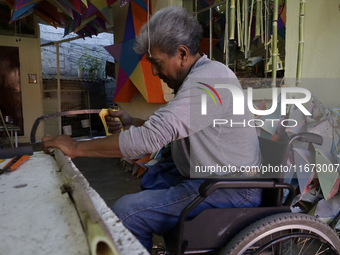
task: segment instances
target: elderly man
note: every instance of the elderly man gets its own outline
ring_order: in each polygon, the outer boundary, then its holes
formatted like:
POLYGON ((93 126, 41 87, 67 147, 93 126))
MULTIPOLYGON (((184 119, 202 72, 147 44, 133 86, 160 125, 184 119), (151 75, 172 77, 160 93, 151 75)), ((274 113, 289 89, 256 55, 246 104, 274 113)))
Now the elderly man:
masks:
MULTIPOLYGON (((150 19, 149 26, 143 26, 136 42, 135 51, 140 54, 146 54, 151 64, 153 74, 158 76, 171 88, 175 90, 175 97, 164 107, 159 109, 145 121, 133 118, 123 111, 113 112, 106 119, 111 131, 120 130, 121 124, 112 117, 119 117, 125 129, 121 132, 114 132, 112 136, 90 141, 78 142, 65 135, 43 138, 43 144, 45 151, 49 147, 58 147, 69 157, 130 157, 145 153, 152 153, 170 143, 172 156, 151 168, 142 179, 142 192, 124 196, 115 203, 113 210, 125 225, 149 251, 152 246, 152 233, 163 235, 170 231, 176 224, 181 210, 193 200, 198 193, 199 186, 212 173, 205 170, 211 166, 229 167, 239 170, 241 166, 257 166, 260 162, 260 153, 255 128, 243 125, 253 118, 246 106, 244 116, 234 116, 232 111, 233 99, 229 89, 214 90, 214 85, 221 82, 231 84, 237 89, 241 88, 233 72, 221 63, 209 60, 205 55, 199 54, 199 44, 202 38, 202 28, 196 18, 183 9, 175 6, 170 6, 159 11, 150 19), (219 97, 218 104, 214 105, 212 98, 206 97, 208 89, 219 97), (228 125, 213 125, 213 119, 230 120, 228 125), (201 106, 206 101, 205 114, 201 106)), ((217 190, 203 202, 191 213, 192 217, 207 208, 230 207, 255 207, 261 203, 261 190, 255 189, 217 190)), ((228 174, 227 172, 216 173, 219 175, 228 174)))

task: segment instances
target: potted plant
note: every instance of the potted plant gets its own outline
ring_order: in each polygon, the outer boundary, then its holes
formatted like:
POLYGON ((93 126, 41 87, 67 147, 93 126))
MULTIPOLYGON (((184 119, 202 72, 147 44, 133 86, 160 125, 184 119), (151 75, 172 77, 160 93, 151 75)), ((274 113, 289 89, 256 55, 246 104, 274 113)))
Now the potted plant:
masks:
POLYGON ((98 62, 96 58, 92 56, 88 56, 87 60, 88 64, 88 69, 89 79, 95 79, 95 78, 97 74, 98 66, 98 62))
POLYGON ((78 78, 82 79, 84 78, 84 74, 86 67, 86 55, 84 54, 79 58, 77 60, 77 64, 78 74, 78 78))

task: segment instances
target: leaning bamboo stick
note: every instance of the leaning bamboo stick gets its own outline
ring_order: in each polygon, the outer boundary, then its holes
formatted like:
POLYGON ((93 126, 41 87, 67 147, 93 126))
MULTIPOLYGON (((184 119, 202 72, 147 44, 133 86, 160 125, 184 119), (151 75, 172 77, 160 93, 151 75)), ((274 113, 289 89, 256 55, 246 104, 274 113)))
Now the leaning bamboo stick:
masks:
POLYGON ((244 51, 244 34, 243 34, 245 23, 245 17, 244 6, 245 0, 241 0, 242 2, 240 11, 241 13, 241 49, 240 49, 243 53, 244 51))
POLYGON ((302 69, 303 65, 303 61, 304 45, 304 28, 305 18, 304 20, 305 14, 305 0, 300 0, 300 7, 299 26, 299 43, 298 52, 297 65, 296 82, 296 86, 299 87, 301 86, 302 69))
POLYGON ((225 6, 226 4, 226 9, 225 16, 226 20, 225 29, 225 34, 224 49, 226 66, 230 65, 229 64, 229 40, 228 36, 229 18, 228 11, 229 11, 228 7, 228 3, 229 1, 227 0, 225 6))
POLYGON ((278 53, 277 44, 277 29, 278 11, 278 0, 274 0, 273 11, 273 28, 272 47, 271 46, 272 54, 272 78, 271 87, 276 87, 277 63, 277 57, 278 53))
POLYGON ((249 23, 248 16, 248 6, 249 8, 248 3, 249 5, 248 0, 244 0, 244 9, 245 23, 244 30, 243 28, 244 33, 244 37, 245 53, 245 57, 246 59, 250 56, 248 56, 249 51, 248 36, 247 30, 248 26, 248 21, 249 23))
POLYGON ((264 37, 263 26, 263 17, 262 4, 262 0, 261 0, 261 4, 260 19, 260 30, 261 42, 263 45, 264 41, 264 37))
POLYGON ((255 37, 259 37, 260 35, 261 29, 260 31, 260 26, 261 22, 260 19, 261 15, 260 17, 261 7, 262 5, 261 4, 262 0, 257 0, 256 5, 256 24, 255 33, 255 37))
POLYGON ((251 5, 250 18, 249 25, 248 40, 248 45, 250 48, 251 33, 251 28, 252 24, 253 14, 254 0, 252 0, 251 5))
POLYGON ((230 3, 230 19, 229 36, 230 40, 236 39, 235 38, 235 0, 231 0, 230 3))
POLYGON ((243 47, 242 38, 242 32, 241 21, 240 4, 240 0, 237 0, 237 19, 238 35, 238 45, 239 47, 243 47))

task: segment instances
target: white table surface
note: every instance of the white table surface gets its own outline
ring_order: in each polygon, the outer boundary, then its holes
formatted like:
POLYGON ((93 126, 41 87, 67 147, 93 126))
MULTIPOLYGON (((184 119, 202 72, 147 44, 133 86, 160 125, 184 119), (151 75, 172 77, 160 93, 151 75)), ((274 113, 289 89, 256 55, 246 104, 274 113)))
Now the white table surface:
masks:
MULTIPOLYGON (((15 255, 23 254, 26 255, 52 254, 74 255, 89 254, 89 248, 79 219, 76 210, 67 193, 61 194, 60 188, 63 183, 56 161, 52 157, 41 152, 36 152, 31 157, 16 170, 12 172, 0 175, 0 254, 15 255)), ((120 254, 149 254, 135 238, 121 223, 96 192, 89 186, 92 199, 99 213, 104 214, 104 219, 108 224, 114 240, 117 241, 117 249, 120 254)), ((1 169, 9 160, 0 164, 1 169)))

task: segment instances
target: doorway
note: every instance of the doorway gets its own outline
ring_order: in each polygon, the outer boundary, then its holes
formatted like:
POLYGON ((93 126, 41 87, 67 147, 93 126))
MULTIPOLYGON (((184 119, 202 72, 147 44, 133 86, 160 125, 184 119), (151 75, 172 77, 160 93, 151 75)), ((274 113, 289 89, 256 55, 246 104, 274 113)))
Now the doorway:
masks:
POLYGON ((11 119, 13 119, 13 124, 17 125, 21 129, 18 131, 18 135, 24 135, 23 125, 22 102, 21 91, 20 78, 20 74, 19 51, 18 47, 14 47, 0 46, 0 108, 4 116, 10 116, 11 119))

